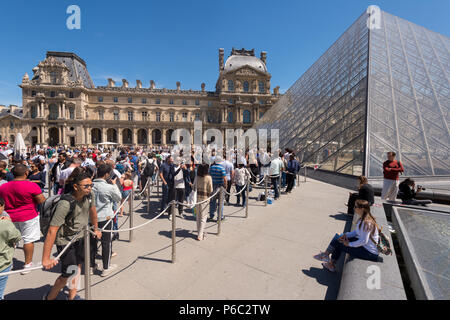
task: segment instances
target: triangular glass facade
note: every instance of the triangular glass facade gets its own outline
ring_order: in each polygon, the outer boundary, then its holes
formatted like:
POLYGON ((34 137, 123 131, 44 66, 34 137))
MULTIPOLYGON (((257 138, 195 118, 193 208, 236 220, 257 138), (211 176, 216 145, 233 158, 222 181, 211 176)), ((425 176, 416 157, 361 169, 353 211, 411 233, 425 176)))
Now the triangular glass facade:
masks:
POLYGON ((448 122, 450 118, 450 89, 448 76, 450 72, 450 40, 446 37, 381 11, 381 28, 369 30, 367 26, 368 14, 364 13, 294 84, 286 93, 264 116, 254 127, 261 129, 280 129, 280 146, 293 148, 304 163, 319 164, 321 169, 355 175, 365 174, 370 177, 382 176, 381 166, 388 151, 395 151, 402 162, 408 176, 450 175, 450 159, 448 122))

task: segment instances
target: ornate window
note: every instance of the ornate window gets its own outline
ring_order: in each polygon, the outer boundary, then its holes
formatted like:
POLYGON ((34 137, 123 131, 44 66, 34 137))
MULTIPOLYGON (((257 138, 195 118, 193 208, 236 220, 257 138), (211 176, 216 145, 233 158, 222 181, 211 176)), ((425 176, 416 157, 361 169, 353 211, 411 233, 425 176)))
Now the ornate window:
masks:
POLYGON ((50 72, 50 78, 51 84, 58 84, 58 74, 55 72, 50 72))
POLYGON ((31 94, 32 97, 35 97, 36 95, 36 91, 32 91, 31 94))
POLYGON ((200 113, 195 113, 195 120, 200 120, 200 113))
POLYGON ((200 104, 199 99, 196 99, 195 101, 195 105, 199 106, 200 104))
POLYGON ((187 100, 183 99, 182 103, 183 105, 187 105, 187 100))
POLYGON ((98 98, 98 102, 103 102, 103 97, 99 96, 98 98))
POLYGON ((146 98, 142 98, 142 104, 146 104, 147 103, 147 99, 146 98))
POLYGON ((174 104, 174 100, 172 99, 170 99, 169 102, 169 104, 173 105, 174 104))
POLYGON ((37 106, 31 106, 30 115, 31 118, 36 118, 37 116, 37 106))
POLYGON ((263 81, 259 81, 259 93, 264 93, 265 91, 265 86, 263 81))
POLYGON ((229 123, 233 123, 233 111, 229 111, 228 113, 228 117, 227 122, 229 123))
POLYGON ((133 118, 133 114, 134 116, 133 111, 128 111, 128 121, 133 121, 134 117, 133 118))
POLYGON ((232 98, 228 99, 229 104, 234 104, 234 102, 232 98))
POLYGON ((159 122, 161 121, 161 112, 156 112, 156 121, 159 122))
POLYGON ((69 98, 74 98, 74 94, 71 90, 71 92, 69 92, 69 98))
POLYGON ((183 112, 182 115, 182 120, 183 122, 187 122, 188 113, 187 112, 183 112))
POLYGON ((53 104, 49 106, 49 120, 56 120, 58 118, 59 114, 59 109, 57 105, 55 105, 53 104))
POLYGON ((248 81, 244 81, 243 84, 243 91, 245 92, 249 92, 249 85, 248 81))
POLYGON ((99 110, 98 112, 99 116, 99 120, 104 120, 104 110, 99 110))
POLYGON ((230 92, 234 92, 235 90, 234 86, 234 82, 232 80, 228 80, 228 91, 230 92))
POLYGON ((147 111, 143 111, 142 114, 142 119, 143 121, 147 121, 148 119, 148 112, 147 111))
POLYGON ((156 99, 155 102, 156 104, 160 104, 160 99, 156 99))
POLYGON ((169 120, 170 122, 174 122, 174 112, 170 112, 169 116, 169 120))
POLYGON ((208 101, 208 107, 212 107, 212 101, 208 101))
POLYGON ((113 100, 113 101, 117 103, 118 101, 118 97, 114 97, 113 100))
POLYGON ((245 124, 251 123, 251 112, 248 110, 244 110, 243 113, 243 123, 247 123, 245 124))
POLYGON ((75 120, 75 108, 73 107, 69 107, 69 118, 73 120, 74 118, 75 120))
POLYGON ((132 103, 132 98, 130 96, 128 99, 128 103, 132 103))
POLYGON ((120 120, 119 115, 119 111, 117 110, 114 110, 113 112, 115 122, 116 121, 120 120))
POLYGON ((55 92, 53 91, 51 91, 50 94, 51 97, 55 97, 55 92))

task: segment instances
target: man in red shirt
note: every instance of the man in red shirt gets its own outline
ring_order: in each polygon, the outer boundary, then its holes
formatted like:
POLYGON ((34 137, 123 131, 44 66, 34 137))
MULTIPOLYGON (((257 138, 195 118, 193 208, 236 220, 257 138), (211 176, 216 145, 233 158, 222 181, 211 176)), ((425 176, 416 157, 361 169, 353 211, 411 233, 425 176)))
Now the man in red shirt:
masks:
POLYGON ((383 172, 384 176, 382 193, 381 198, 384 200, 389 200, 394 201, 396 200, 399 187, 399 174, 404 172, 404 168, 400 161, 395 160, 396 152, 387 152, 388 160, 383 163, 383 172))

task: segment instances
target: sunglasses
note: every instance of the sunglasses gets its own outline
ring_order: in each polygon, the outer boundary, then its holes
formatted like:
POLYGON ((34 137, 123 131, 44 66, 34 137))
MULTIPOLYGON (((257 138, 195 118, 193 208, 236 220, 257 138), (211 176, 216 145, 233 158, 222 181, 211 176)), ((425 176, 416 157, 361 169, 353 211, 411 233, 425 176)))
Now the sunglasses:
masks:
POLYGON ((93 186, 93 184, 88 184, 84 185, 79 185, 85 189, 92 188, 93 186))

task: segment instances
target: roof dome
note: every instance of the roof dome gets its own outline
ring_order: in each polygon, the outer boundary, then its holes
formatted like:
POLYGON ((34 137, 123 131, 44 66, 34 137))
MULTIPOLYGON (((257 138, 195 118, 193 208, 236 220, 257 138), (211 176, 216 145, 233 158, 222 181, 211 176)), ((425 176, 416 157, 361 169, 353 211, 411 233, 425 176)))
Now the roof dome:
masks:
POLYGON ((254 56, 236 55, 231 55, 226 61, 225 63, 224 70, 226 72, 230 71, 235 70, 243 66, 248 65, 262 72, 267 72, 267 70, 266 66, 263 62, 263 61, 258 58, 254 56))

